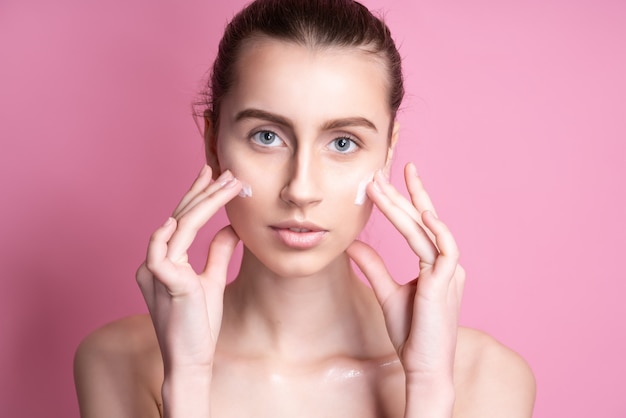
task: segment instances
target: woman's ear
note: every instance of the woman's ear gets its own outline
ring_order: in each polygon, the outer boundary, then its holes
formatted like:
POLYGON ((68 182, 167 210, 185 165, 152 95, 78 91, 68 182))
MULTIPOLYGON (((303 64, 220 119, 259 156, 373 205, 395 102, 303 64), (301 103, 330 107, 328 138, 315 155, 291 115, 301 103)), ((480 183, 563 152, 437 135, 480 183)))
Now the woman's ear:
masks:
POLYGON ((217 131, 216 126, 213 126, 211 111, 206 110, 204 113, 204 132, 205 152, 207 164, 211 167, 213 179, 216 179, 221 174, 221 170, 217 155, 217 131))
POLYGON ((386 160, 384 168, 384 172, 388 178, 389 176, 393 159, 393 155, 394 151, 399 135, 399 130, 400 126, 398 121, 394 121, 389 143, 389 147, 388 147, 386 160))

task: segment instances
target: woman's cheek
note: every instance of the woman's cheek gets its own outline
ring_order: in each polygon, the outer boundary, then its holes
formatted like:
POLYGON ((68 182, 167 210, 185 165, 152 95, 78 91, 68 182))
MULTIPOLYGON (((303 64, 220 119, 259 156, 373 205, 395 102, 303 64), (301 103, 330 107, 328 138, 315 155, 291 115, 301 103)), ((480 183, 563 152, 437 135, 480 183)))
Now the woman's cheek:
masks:
POLYGON ((350 177, 349 182, 347 179, 341 192, 341 196, 337 196, 341 200, 334 200, 338 203, 335 207, 339 205, 346 219, 352 219, 352 227, 357 229, 356 234, 360 233, 360 229, 366 224, 372 212, 373 204, 367 195, 366 190, 367 185, 372 181, 375 171, 362 171, 350 177))

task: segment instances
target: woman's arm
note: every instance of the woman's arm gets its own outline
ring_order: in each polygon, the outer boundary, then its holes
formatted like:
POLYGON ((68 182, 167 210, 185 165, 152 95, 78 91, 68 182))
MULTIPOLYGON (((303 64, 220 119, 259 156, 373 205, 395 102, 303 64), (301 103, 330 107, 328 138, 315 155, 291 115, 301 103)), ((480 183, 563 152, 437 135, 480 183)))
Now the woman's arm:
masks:
POLYGON ((405 166, 405 179, 410 198, 406 199, 386 179, 380 172, 375 175, 374 184, 368 186, 368 196, 405 238, 409 246, 419 259, 419 275, 407 284, 399 284, 391 277, 379 255, 363 242, 355 241, 348 249, 348 253, 368 279, 382 308, 390 338, 397 352, 406 376, 406 395, 405 418, 498 417, 527 417, 533 403, 535 387, 527 389, 529 379, 525 373, 517 371, 521 368, 508 353, 507 349, 493 350, 490 357, 478 356, 460 361, 457 356, 458 320, 465 279, 464 269, 458 264, 459 252, 452 234, 445 224, 438 219, 434 208, 412 164, 405 166), (459 363, 472 365, 472 370, 464 370, 466 376, 473 376, 469 385, 461 388, 456 381, 459 373, 455 368, 459 363), (522 389, 523 396, 511 395, 511 385, 522 389))
POLYGON ((188 262, 188 250, 198 232, 213 216, 223 206, 237 195, 241 188, 241 183, 227 170, 215 181, 211 181, 212 173, 209 166, 205 166, 172 215, 151 237, 145 262, 139 267, 136 278, 150 313, 163 360, 164 376, 162 388, 164 418, 210 418, 210 387, 215 349, 222 321, 223 297, 229 261, 239 238, 229 225, 217 233, 210 244, 205 268, 197 273, 188 262))
MULTIPOLYGON (((368 196, 403 236, 419 260, 419 272, 415 279, 406 284, 400 284, 391 277, 380 256, 370 246, 356 240, 348 249, 348 253, 369 281, 382 308, 390 339, 396 350, 403 367, 406 381, 406 393, 405 418, 451 418, 455 401, 455 388, 453 378, 459 313, 465 277, 465 272, 458 263, 459 253, 453 236, 445 224, 437 218, 434 208, 412 164, 405 166, 405 179, 411 199, 406 199, 388 181, 380 171, 375 175, 373 184, 367 185, 368 196)), ((415 266, 418 271, 417 260, 415 266)))
POLYGON ((156 399, 161 399, 164 418, 210 418, 210 387, 215 347, 221 324, 223 296, 229 259, 239 239, 229 225, 219 231, 211 243, 204 271, 196 272, 188 261, 187 251, 199 231, 221 207, 236 196, 241 188, 241 183, 227 170, 214 182, 210 167, 205 166, 170 218, 151 235, 145 262, 139 267, 136 278, 150 313, 153 344, 163 361, 138 369, 137 363, 144 361, 138 345, 134 345, 131 332, 113 332, 108 328, 98 331, 84 341, 78 349, 75 362, 75 377, 82 418, 115 417, 156 417, 160 415, 160 406, 156 399), (161 379, 147 379, 160 382, 156 395, 146 396, 145 384, 140 384, 145 377, 139 372, 153 369, 155 364, 162 364, 161 379), (150 409, 150 397, 155 408, 150 409))

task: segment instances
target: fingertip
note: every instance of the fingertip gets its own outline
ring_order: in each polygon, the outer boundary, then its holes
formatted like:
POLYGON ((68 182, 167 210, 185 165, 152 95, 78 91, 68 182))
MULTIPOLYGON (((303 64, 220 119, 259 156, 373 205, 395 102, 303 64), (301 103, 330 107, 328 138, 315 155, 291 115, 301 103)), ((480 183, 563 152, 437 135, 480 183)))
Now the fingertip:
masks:
POLYGON ((379 183, 374 179, 374 180, 367 184, 366 187, 366 193, 371 197, 369 194, 371 193, 375 195, 378 194, 382 194, 383 192, 381 187, 379 183))
POLYGON ((150 237, 147 254, 147 260, 153 260, 161 258, 164 256, 164 248, 167 248, 167 243, 173 235, 175 230, 176 220, 172 217, 168 217, 168 219, 158 228, 154 231, 150 237))
POLYGON ((209 246, 209 251, 204 270, 202 275, 206 277, 218 277, 220 282, 225 284, 227 278, 228 266, 233 255, 235 249, 240 239, 234 230, 231 225, 227 225, 217 232, 209 246))
POLYGON ((207 164, 205 163, 200 171, 198 175, 198 177, 201 177, 211 172, 211 167, 207 164))
POLYGON ((386 184, 390 182, 390 179, 388 174, 382 167, 375 172, 375 176, 374 177, 376 178, 382 183, 386 184))
POLYGON ((368 185, 366 188, 366 192, 369 188, 374 194, 387 197, 390 187, 393 187, 385 173, 381 169, 376 171, 376 172, 371 183, 372 186, 368 185))
POLYGON ((422 221, 427 228, 436 236, 447 228, 445 224, 440 220, 432 210, 424 210, 421 215, 422 221))
POLYGON ((188 196, 189 192, 193 192, 196 193, 201 190, 207 187, 211 183, 212 175, 212 171, 211 167, 205 164, 200 171, 191 186, 188 192, 183 199, 188 196))
POLYGON ((352 255, 354 252, 356 250, 363 245, 364 245, 364 243, 360 241, 355 239, 354 241, 350 243, 346 250, 345 250, 349 257, 352 258, 352 255))
POLYGON ((367 260, 371 261, 380 257, 376 252, 371 246, 364 242, 359 240, 355 240, 347 247, 346 252, 350 258, 358 264, 367 260))
POLYGON ((240 241, 240 238, 236 232, 231 225, 227 225, 218 231, 215 236, 214 240, 216 239, 221 240, 225 240, 230 243, 234 246, 240 241))
POLYGON ((150 239, 152 242, 164 240, 167 241, 175 229, 174 227, 176 223, 176 219, 170 216, 165 222, 154 231, 150 239))
POLYGON ((409 184, 423 188, 423 183, 421 178, 414 163, 411 162, 406 164, 405 171, 405 179, 407 182, 409 184))
POLYGON ((167 239, 169 239, 175 230, 176 229, 177 221, 173 216, 170 216, 163 224, 159 229, 162 235, 163 234, 167 234, 167 239))

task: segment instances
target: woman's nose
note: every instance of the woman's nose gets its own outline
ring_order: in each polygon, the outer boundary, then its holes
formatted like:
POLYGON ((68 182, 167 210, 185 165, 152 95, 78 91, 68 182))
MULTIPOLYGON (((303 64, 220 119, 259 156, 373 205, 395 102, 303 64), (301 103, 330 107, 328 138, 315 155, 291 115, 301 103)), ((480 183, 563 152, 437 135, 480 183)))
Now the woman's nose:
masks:
POLYGON ((292 159, 289 164, 288 178, 281 192, 281 199, 291 205, 302 207, 312 206, 318 204, 322 199, 322 191, 320 187, 321 179, 323 175, 322 168, 312 155, 308 152, 301 150, 292 159))

